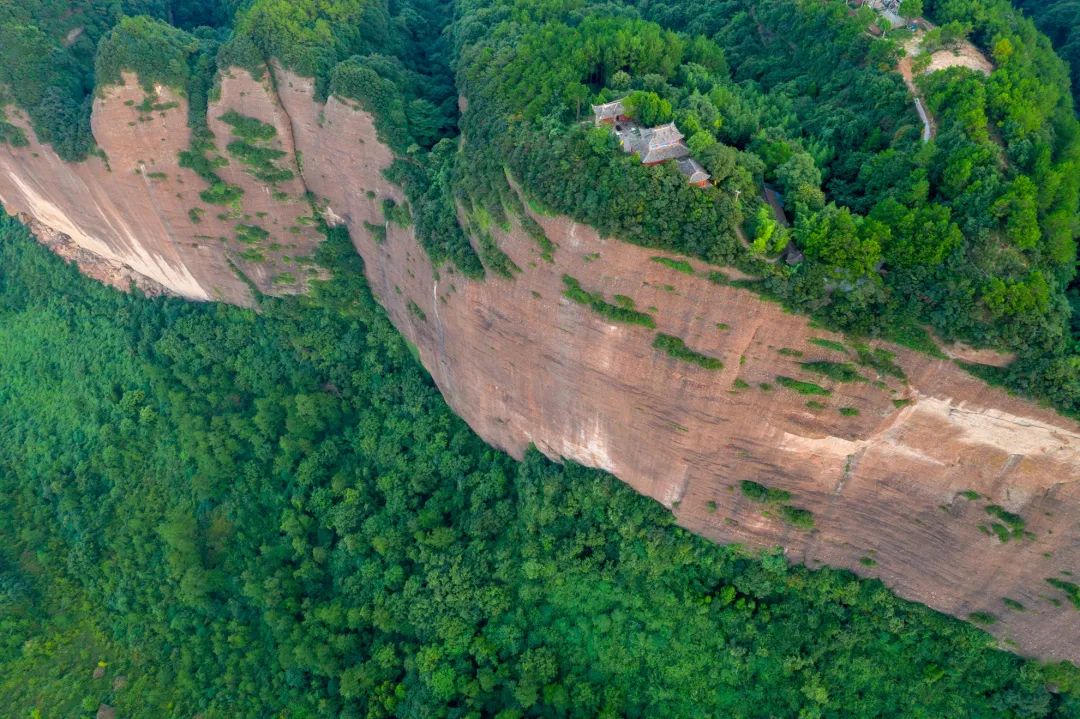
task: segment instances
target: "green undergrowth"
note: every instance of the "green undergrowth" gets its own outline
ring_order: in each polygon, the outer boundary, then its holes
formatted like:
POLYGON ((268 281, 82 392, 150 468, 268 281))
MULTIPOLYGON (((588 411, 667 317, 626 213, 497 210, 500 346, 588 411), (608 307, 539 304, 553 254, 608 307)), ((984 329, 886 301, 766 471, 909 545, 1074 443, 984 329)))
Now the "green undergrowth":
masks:
POLYGON ((656 327, 654 318, 650 315, 625 306, 608 303, 600 293, 591 293, 583 289, 579 281, 570 275, 563 275, 562 279, 565 286, 563 296, 578 304, 588 307, 601 316, 608 320, 652 328, 656 327))
POLYGON ((688 261, 680 259, 674 259, 662 256, 653 256, 651 260, 681 273, 693 276, 695 272, 694 268, 688 261))
POLYGON ((847 348, 841 343, 833 340, 822 338, 813 337, 808 340, 811 344, 814 344, 829 349, 840 352, 845 353, 847 352, 847 348))
POLYGON ((755 501, 767 503, 780 503, 785 502, 791 499, 791 494, 786 491, 768 487, 762 484, 749 480, 744 480, 740 482, 740 491, 749 498, 755 501))
POLYGON ((812 512, 786 503, 793 497, 789 492, 769 487, 751 480, 742 480, 739 485, 741 493, 752 500, 763 504, 774 505, 780 505, 777 510, 782 521, 800 530, 811 530, 815 525, 812 512))
POLYGON ((224 206, 236 206, 245 192, 242 188, 223 180, 215 171, 228 164, 228 160, 218 153, 210 133, 206 130, 193 133, 189 148, 179 153, 179 166, 192 170, 207 183, 208 187, 200 191, 200 198, 209 204, 224 206))
POLYGON ((867 378, 859 373, 854 365, 850 363, 846 363, 826 361, 812 361, 800 363, 801 367, 807 371, 823 375, 838 382, 867 382, 867 378))
POLYGON ((1055 578, 1047 578, 1047 583, 1065 593, 1069 601, 1076 609, 1080 610, 1080 586, 1075 583, 1055 578))
POLYGON ((814 395, 829 396, 832 394, 831 390, 826 389, 815 383, 799 380, 785 376, 777 376, 776 380, 778 384, 804 395, 814 395))
POLYGON ((660 350, 669 356, 679 360, 694 364, 707 370, 719 370, 723 368, 723 364, 721 360, 698 352, 688 348, 681 338, 665 334, 659 332, 652 343, 653 348, 660 350))
POLYGON ((272 125, 261 121, 256 118, 245 116, 231 110, 220 115, 220 120, 230 127, 233 135, 237 138, 229 142, 226 147, 227 152, 245 166, 246 171, 260 181, 272 185, 293 179, 295 174, 291 169, 280 167, 277 163, 289 155, 284 151, 268 145, 277 137, 277 129, 272 125))
POLYGON ((1027 533, 1025 531, 1026 521, 1019 515, 1008 511, 998 505, 989 505, 984 508, 987 514, 1000 520, 991 524, 990 529, 1003 544, 1011 540, 1025 537, 1027 533))

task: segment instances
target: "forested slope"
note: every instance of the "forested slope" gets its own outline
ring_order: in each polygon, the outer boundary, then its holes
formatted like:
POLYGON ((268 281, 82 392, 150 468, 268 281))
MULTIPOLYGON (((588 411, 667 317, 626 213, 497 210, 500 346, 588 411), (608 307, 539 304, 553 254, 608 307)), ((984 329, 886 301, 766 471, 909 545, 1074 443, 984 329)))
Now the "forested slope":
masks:
POLYGON ((488 448, 453 416, 369 293, 348 240, 338 233, 325 248, 340 277, 307 298, 267 301, 258 311, 126 295, 98 286, 35 245, 22 228, 4 220, 0 245, 0 523, 0 697, 14 716, 90 716, 103 701, 124 717, 407 716, 914 716, 1074 717, 1080 713, 1080 684, 1074 668, 1044 668, 993 648, 991 638, 974 627, 896 599, 882 586, 845 573, 788 567, 780 554, 752 559, 677 529, 668 513, 607 475, 550 464, 533 452, 522 465, 488 448))
POLYGON ((1074 0, 1014 0, 1014 5, 1020 8, 1033 19, 1040 30, 1050 38, 1061 58, 1070 64, 1074 101, 1080 110, 1080 72, 1080 4, 1074 0))

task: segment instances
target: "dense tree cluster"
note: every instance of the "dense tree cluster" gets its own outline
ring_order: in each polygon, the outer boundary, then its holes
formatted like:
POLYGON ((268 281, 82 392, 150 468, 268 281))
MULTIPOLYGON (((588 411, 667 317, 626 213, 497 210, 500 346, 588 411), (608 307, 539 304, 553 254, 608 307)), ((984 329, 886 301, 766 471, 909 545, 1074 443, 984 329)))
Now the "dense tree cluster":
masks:
POLYGON ((121 38, 114 36, 102 61, 112 82, 121 68, 132 70, 151 69, 176 82, 186 72, 174 60, 185 53, 179 46, 191 42, 179 32, 150 20, 170 21, 185 30, 207 25, 226 27, 242 0, 0 0, 0 106, 11 100, 29 114, 35 133, 42 142, 51 143, 64 160, 81 160, 94 148, 88 120, 96 84, 95 65, 99 43, 126 16, 131 18, 126 26, 131 43, 120 55, 121 38))
POLYGON ((0 698, 12 716, 92 716, 101 702, 117 707, 121 716, 294 717, 917 716, 1074 717, 1080 710, 1080 677, 1066 665, 1041 667, 999 650, 981 630, 895 598, 882 585, 839 572, 790 567, 778 553, 755 559, 679 530, 664 509, 602 473, 549 463, 533 451, 522 464, 487 447, 450 411, 370 294, 347 236, 333 235, 319 258, 337 273, 311 297, 264 301, 258 311, 124 295, 87 280, 39 246, 13 221, 0 223, 0 510, 0 698))

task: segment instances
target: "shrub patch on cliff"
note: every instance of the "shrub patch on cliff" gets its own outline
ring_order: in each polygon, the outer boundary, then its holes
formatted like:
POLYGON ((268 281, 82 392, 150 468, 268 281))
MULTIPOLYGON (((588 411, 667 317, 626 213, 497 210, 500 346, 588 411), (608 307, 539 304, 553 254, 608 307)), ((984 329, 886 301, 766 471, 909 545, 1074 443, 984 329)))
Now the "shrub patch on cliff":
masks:
POLYGON ((292 170, 278 166, 278 161, 289 156, 287 152, 267 145, 278 135, 274 126, 252 117, 242 115, 231 110, 221 115, 220 120, 230 126, 237 139, 230 141, 226 147, 226 151, 241 162, 249 174, 261 181, 272 185, 290 180, 296 175, 292 170))
POLYGON ((785 502, 791 499, 791 495, 788 491, 771 488, 751 480, 742 480, 740 483, 740 491, 749 498, 755 501, 766 503, 776 503, 785 502))
POLYGON ((606 319, 613 321, 644 326, 650 328, 655 328, 655 320, 651 315, 620 305, 612 304, 605 301, 602 294, 589 292, 583 289, 578 280, 568 275, 563 275, 562 279, 566 288, 563 292, 563 296, 574 302, 588 307, 606 319))
POLYGON ((681 338, 661 333, 654 338, 653 347, 676 359, 694 364, 705 369, 714 370, 719 370, 723 368, 723 362, 716 358, 698 352, 689 348, 681 338))
POLYGON ((838 382, 867 382, 867 378, 862 375, 858 372, 853 364, 827 361, 810 361, 801 363, 801 367, 807 371, 823 375, 838 382))
POLYGON ((776 380, 778 384, 804 395, 813 395, 830 396, 833 392, 814 383, 795 379, 785 376, 777 376, 776 380))

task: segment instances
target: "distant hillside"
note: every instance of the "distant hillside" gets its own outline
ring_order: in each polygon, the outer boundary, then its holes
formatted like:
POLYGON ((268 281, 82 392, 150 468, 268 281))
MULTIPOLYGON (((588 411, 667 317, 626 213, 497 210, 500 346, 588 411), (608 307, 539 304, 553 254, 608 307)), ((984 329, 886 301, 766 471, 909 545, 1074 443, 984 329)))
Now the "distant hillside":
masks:
POLYGON ((1025 13, 1032 17, 1041 31, 1048 35, 1060 56, 1070 64, 1074 100, 1080 113, 1080 0, 1013 0, 1015 5, 1023 9, 1025 13))

